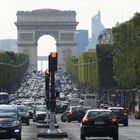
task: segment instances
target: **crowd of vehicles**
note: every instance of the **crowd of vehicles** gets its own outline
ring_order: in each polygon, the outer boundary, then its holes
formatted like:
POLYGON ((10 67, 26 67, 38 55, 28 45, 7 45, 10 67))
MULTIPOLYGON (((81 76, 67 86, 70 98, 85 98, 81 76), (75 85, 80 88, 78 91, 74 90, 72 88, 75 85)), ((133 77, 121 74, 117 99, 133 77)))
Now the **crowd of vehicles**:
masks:
MULTIPOLYGON (((55 114, 61 114, 61 121, 65 123, 73 121, 77 121, 77 122, 81 123, 80 132, 80 136, 81 140, 85 140, 87 136, 88 137, 95 137, 93 136, 102 137, 111 137, 115 140, 119 140, 118 128, 119 130, 119 124, 123 124, 124 126, 128 126, 128 115, 123 107, 114 107, 107 104, 97 104, 97 99, 96 94, 84 94, 82 99, 80 95, 80 91, 75 84, 73 84, 71 80, 69 75, 64 73, 60 75, 56 74, 62 84, 58 86, 60 91, 61 88, 60 95, 56 98, 56 103, 55 114)), ((49 111, 46 106, 45 99, 45 92, 43 92, 44 76, 43 74, 37 74, 33 73, 33 74, 27 76, 27 78, 19 89, 15 94, 10 96, 6 93, 0 93, 0 101, 1 99, 0 106, 0 138, 6 136, 7 133, 9 133, 8 137, 15 138, 17 140, 21 140, 21 136, 22 124, 23 123, 30 125, 30 119, 38 123, 46 121, 49 117, 49 111), (7 127, 3 127, 3 122, 5 118, 9 124, 4 124, 7 127), (1 109, 5 109, 8 116, 5 115, 1 109), (9 103, 10 98, 13 100, 9 103), (10 115, 13 115, 10 119, 10 115), (4 119, 1 119, 2 116, 4 119), (48 112, 48 117, 47 115, 48 112)))

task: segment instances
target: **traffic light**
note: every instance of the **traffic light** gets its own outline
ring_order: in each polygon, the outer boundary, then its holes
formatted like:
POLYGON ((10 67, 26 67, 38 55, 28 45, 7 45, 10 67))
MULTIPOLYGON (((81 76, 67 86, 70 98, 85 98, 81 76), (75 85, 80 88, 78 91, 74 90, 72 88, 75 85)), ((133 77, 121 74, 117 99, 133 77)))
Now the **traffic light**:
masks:
POLYGON ((57 52, 51 52, 49 56, 49 72, 53 72, 57 70, 57 52))

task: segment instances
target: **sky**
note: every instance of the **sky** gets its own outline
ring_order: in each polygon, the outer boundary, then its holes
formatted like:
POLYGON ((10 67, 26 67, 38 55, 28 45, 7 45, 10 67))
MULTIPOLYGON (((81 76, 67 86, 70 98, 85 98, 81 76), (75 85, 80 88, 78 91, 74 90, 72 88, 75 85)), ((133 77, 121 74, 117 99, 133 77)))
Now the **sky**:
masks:
POLYGON ((16 15, 17 11, 29 11, 37 9, 43 9, 45 8, 63 10, 75 10, 77 14, 76 19, 79 23, 77 27, 77 29, 85 29, 89 30, 89 36, 91 36, 91 18, 95 15, 96 15, 98 11, 101 11, 101 20, 103 24, 106 28, 109 28, 114 27, 117 21, 121 23, 133 17, 134 13, 139 12, 140 12, 140 0, 0 0, 0 21, 1 19, 0 26, 0 39, 4 39, 11 38, 16 39, 17 37, 17 29, 14 23, 15 21, 16 23, 16 15))

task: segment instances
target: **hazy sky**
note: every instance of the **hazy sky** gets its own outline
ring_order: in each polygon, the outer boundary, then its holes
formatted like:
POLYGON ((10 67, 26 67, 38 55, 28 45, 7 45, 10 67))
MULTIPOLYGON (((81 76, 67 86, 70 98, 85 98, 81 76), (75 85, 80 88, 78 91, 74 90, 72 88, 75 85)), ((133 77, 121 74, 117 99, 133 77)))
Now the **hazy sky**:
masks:
MULTIPOLYGON (((79 24, 76 29, 86 29, 90 31, 91 29, 91 17, 95 15, 96 15, 99 10, 101 11, 101 20, 104 25, 106 28, 110 28, 115 25, 116 21, 123 22, 127 20, 128 20, 133 16, 135 12, 140 12, 140 0, 0 0, 0 21, 1 19, 0 26, 0 39, 15 38, 16 40, 17 36, 17 30, 15 24, 14 26, 14 22, 16 22, 16 15, 17 11, 29 11, 37 9, 48 8, 62 10, 75 10, 77 14, 76 18, 79 23, 79 24)), ((91 36, 91 32, 89 32, 90 37, 91 36)))

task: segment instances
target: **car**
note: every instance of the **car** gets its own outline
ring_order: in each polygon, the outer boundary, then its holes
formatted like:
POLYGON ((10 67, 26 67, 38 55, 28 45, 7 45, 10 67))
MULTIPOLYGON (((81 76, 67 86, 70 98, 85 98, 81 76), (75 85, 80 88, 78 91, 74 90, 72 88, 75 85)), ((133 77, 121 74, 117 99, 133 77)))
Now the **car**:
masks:
POLYGON ((67 122, 76 121, 82 122, 81 121, 85 114, 85 110, 80 106, 69 106, 65 112, 61 115, 61 121, 64 122, 69 121, 67 122))
POLYGON ((22 123, 26 123, 28 126, 30 123, 30 117, 29 112, 27 106, 23 105, 17 105, 17 108, 19 112, 19 114, 21 118, 22 123))
POLYGON ((57 113, 61 113, 65 112, 68 107, 68 104, 65 104, 64 103, 56 105, 55 111, 56 115, 57 113))
POLYGON ((135 119, 140 119, 140 110, 139 109, 135 111, 135 119))
POLYGON ((80 139, 82 140, 86 140, 86 137, 112 137, 113 139, 114 140, 118 140, 119 135, 118 134, 119 130, 118 132, 118 124, 117 120, 114 115, 112 111, 111 110, 101 109, 90 109, 92 110, 87 110, 87 111, 81 122, 80 129, 80 139))
POLYGON ((47 109, 46 105, 38 105, 35 109, 33 115, 33 122, 36 122, 45 121, 46 117, 47 109))
POLYGON ((9 94, 6 92, 0 92, 0 104, 9 104, 10 102, 9 94))
POLYGON ((126 110, 122 107, 110 107, 107 109, 113 111, 113 112, 115 115, 117 119, 119 124, 123 124, 124 126, 128 126, 128 115, 126 110))
POLYGON ((16 140, 21 140, 21 133, 22 129, 21 120, 16 106, 14 105, 0 105, 0 139, 7 139, 16 138, 16 140))

